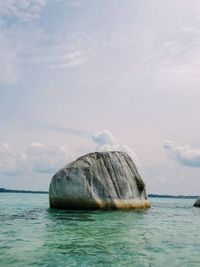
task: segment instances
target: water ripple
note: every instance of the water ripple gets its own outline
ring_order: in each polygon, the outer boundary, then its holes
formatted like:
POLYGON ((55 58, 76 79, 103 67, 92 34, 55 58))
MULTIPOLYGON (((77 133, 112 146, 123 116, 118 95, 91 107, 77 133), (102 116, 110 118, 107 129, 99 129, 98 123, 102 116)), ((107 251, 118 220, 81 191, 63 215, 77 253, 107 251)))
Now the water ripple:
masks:
POLYGON ((178 267, 199 266, 200 258, 199 254, 200 244, 198 237, 198 231, 200 220, 200 209, 193 208, 193 200, 169 199, 152 199, 152 208, 148 210, 135 212, 131 211, 68 211, 50 210, 48 207, 48 195, 20 194, 4 194, 0 200, 0 223, 1 221, 0 234, 1 239, 0 246, 0 262, 2 267, 43 266, 47 267, 72 266, 97 266, 116 267, 127 266, 141 267, 150 266, 167 266, 178 267))

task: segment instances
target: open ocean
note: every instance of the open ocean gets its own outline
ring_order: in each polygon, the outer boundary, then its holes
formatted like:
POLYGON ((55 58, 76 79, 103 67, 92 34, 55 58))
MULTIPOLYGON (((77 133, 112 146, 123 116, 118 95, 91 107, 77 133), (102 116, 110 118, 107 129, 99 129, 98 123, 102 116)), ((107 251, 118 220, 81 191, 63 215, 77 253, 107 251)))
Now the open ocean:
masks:
POLYGON ((39 266, 57 267, 64 266, 83 266, 87 267, 106 266, 111 266, 115 267, 128 266, 140 267, 145 266, 156 266, 160 267, 165 266, 179 266, 184 267, 200 266, 200 237, 199 233, 200 219, 200 209, 193 207, 195 199, 169 199, 155 198, 151 199, 152 208, 148 210, 140 211, 57 211, 49 209, 48 194, 0 193, 0 266, 5 267, 9 266, 16 267, 39 266))

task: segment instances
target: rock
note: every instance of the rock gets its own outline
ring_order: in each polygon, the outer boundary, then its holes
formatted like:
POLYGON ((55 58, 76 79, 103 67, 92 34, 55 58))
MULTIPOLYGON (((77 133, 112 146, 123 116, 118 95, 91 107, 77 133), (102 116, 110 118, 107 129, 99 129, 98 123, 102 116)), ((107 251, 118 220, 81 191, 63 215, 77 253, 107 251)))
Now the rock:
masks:
POLYGON ((135 209, 148 208, 150 207, 150 203, 147 198, 145 185, 137 170, 137 169, 131 158, 124 152, 96 152, 85 155, 70 163, 60 170, 54 175, 50 184, 49 193, 50 208, 67 209, 135 209))
POLYGON ((194 207, 200 207, 200 197, 198 198, 197 199, 195 203, 194 202, 194 207))

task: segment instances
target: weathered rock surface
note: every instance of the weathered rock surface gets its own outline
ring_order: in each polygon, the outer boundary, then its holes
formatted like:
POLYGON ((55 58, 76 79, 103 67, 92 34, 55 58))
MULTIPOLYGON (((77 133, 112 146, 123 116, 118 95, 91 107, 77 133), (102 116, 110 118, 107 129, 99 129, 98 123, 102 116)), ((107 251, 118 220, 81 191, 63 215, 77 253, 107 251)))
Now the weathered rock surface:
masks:
POLYGON ((85 155, 79 158, 75 161, 65 166, 54 175, 50 184, 49 195, 50 207, 61 209, 127 209, 148 208, 150 207, 150 203, 147 198, 145 185, 137 170, 137 169, 131 158, 124 152, 96 152, 85 155))
POLYGON ((195 207, 200 207, 200 197, 199 197, 194 204, 195 207))

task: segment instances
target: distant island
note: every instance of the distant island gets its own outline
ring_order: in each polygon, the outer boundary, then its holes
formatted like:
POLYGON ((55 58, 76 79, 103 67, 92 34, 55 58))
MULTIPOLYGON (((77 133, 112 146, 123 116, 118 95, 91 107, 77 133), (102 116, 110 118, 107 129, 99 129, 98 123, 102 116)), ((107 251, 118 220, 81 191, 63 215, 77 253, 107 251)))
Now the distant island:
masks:
POLYGON ((31 193, 44 194, 48 194, 48 191, 39 191, 25 190, 17 190, 2 188, 0 188, 0 193, 31 193))
POLYGON ((172 198, 187 199, 196 199, 200 196, 189 195, 185 196, 186 195, 165 195, 153 194, 149 194, 148 197, 151 198, 172 198))
MULTIPOLYGON (((151 198, 170 198, 187 199, 196 199, 200 196, 190 195, 186 195, 188 196, 182 195, 168 195, 152 194, 148 194, 148 197, 151 198)), ((50 192, 46 191, 41 191, 25 190, 17 190, 2 188, 0 188, 0 193, 24 193, 41 194, 47 194, 50 192)))

